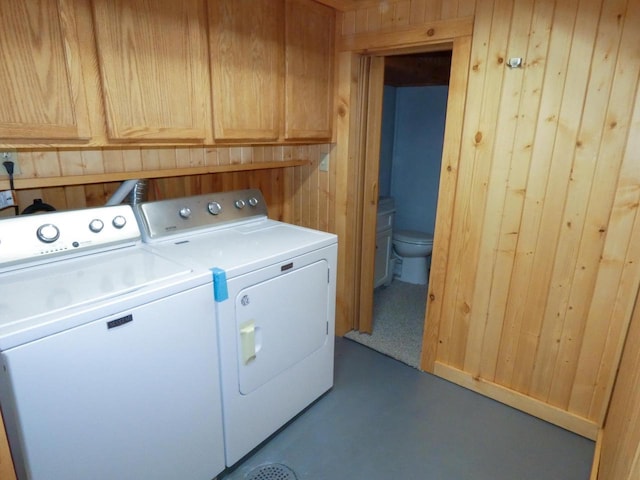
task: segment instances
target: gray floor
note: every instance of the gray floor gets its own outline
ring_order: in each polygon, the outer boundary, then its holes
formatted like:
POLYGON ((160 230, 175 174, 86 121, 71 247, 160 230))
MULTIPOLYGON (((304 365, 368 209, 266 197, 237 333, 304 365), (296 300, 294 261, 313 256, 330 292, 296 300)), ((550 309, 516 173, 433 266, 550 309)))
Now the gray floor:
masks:
MULTIPOLYGON (((419 480, 588 480, 594 446, 593 442, 413 368, 350 340, 337 338, 334 388, 234 468, 219 478, 244 480, 255 467, 271 463, 285 464, 294 471, 298 479, 331 480, 419 480)), ((264 473, 259 479, 290 479, 264 473)))
POLYGON ((348 332, 345 337, 370 347, 377 351, 401 361, 415 368, 419 368, 428 286, 410 284, 394 279, 390 286, 380 286, 373 291, 373 328, 371 334, 362 333, 355 331, 348 332))

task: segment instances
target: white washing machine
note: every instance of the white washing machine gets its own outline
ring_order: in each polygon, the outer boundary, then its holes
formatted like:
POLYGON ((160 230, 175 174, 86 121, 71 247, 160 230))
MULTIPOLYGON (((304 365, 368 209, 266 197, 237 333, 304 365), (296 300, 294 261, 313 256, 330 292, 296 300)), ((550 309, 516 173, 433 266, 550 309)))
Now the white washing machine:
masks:
POLYGON ((210 274, 161 257, 145 249, 140 240, 140 231, 130 205, 16 217, 0 220, 0 402, 16 472, 20 480, 155 479, 212 479, 225 468, 216 326, 210 274))
POLYGON ((230 192, 139 204, 136 210, 145 239, 158 254, 186 263, 211 269, 218 317, 225 446, 227 467, 234 464, 329 389, 333 386, 333 368, 337 239, 335 235, 267 219, 267 206, 259 189, 230 192))

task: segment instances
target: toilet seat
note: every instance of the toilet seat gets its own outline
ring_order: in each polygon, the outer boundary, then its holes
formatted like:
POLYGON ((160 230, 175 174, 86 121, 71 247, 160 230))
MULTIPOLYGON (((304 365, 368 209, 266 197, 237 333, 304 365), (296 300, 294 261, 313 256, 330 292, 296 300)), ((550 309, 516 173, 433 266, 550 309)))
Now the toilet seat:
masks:
POLYGON ((417 245, 433 245, 433 237, 431 234, 419 231, 413 230, 398 230, 393 232, 393 240, 398 242, 402 242, 417 245))

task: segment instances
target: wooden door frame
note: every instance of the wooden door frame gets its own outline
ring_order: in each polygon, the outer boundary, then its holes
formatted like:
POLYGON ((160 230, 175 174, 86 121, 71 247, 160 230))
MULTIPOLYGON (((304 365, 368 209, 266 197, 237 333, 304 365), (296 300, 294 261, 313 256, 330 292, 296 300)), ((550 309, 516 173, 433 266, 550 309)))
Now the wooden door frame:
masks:
POLYGON ((336 213, 338 235, 344 240, 340 262, 337 334, 341 335, 352 329, 367 328, 367 321, 362 315, 371 316, 373 299, 372 276, 374 259, 370 247, 363 248, 365 239, 375 239, 375 222, 365 221, 365 209, 377 209, 377 176, 374 180, 364 172, 378 172, 379 158, 367 157, 362 134, 367 144, 380 143, 380 131, 369 131, 369 125, 375 128, 376 120, 367 120, 367 128, 362 131, 358 130, 357 118, 362 118, 367 105, 358 100, 356 92, 369 77, 358 70, 357 65, 362 57, 379 57, 420 52, 452 50, 452 63, 448 96, 437 212, 420 368, 433 373, 436 355, 442 303, 449 252, 449 246, 457 180, 472 39, 470 34, 449 39, 409 46, 401 44, 375 52, 344 52, 339 55, 340 71, 337 140, 339 146, 337 179, 346 190, 337 189, 336 207, 345 209, 336 213), (375 203, 371 205, 371 195, 375 191, 375 203))
POLYGON ((357 329, 364 333, 372 333, 373 327, 373 298, 375 269, 376 227, 379 186, 379 164, 382 116, 385 58, 380 56, 369 56, 365 66, 363 82, 367 85, 362 117, 366 118, 364 133, 364 152, 360 159, 363 165, 363 183, 359 200, 361 225, 360 252, 360 264, 359 313, 357 317, 357 329))

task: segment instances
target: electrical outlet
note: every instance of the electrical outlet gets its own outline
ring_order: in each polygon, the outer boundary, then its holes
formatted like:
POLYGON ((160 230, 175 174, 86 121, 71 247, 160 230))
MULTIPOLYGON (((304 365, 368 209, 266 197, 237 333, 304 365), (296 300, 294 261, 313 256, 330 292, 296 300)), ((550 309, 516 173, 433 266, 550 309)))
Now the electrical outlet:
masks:
POLYGON ((328 172, 329 168, 329 153, 324 153, 319 164, 319 170, 321 171, 328 172))
POLYGON ((0 176, 9 176, 5 168, 2 164, 7 161, 13 162, 14 166, 14 170, 13 174, 15 178, 15 176, 20 175, 21 171, 17 159, 17 154, 16 150, 5 150, 0 152, 0 176))

